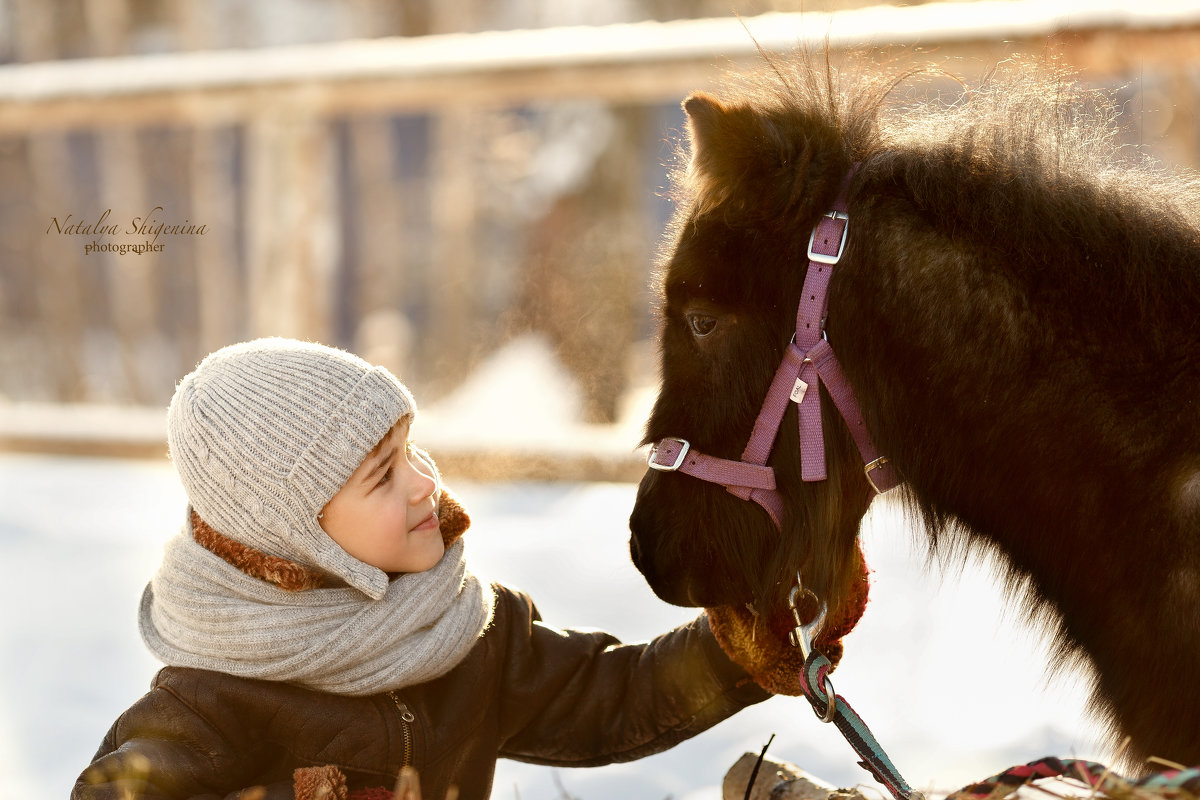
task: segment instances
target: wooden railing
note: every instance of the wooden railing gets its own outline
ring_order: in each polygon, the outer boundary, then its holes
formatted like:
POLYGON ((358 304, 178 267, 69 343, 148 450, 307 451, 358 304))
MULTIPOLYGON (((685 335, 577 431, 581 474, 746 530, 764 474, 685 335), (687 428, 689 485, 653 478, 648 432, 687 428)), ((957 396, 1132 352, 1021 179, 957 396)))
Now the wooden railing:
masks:
POLYGON ((1195 65, 1200 6, 1179 0, 1137 3, 1109 0, 1085 3, 1044 0, 993 0, 898 7, 881 6, 833 13, 774 13, 746 19, 709 19, 352 41, 253 50, 170 54, 111 59, 79 60, 0 67, 0 131, 25 133, 38 130, 248 122, 281 105, 300 107, 312 116, 327 118, 355 112, 406 112, 592 97, 618 103, 671 100, 713 81, 722 63, 738 68, 759 66, 759 49, 784 53, 800 45, 837 51, 859 48, 914 48, 907 57, 928 60, 970 59, 982 66, 1021 52, 1039 52, 1051 46, 1082 71, 1095 77, 1167 71, 1195 65))
POLYGON ((1144 100, 1141 119, 1162 123, 1149 134, 1167 162, 1198 164, 1200 6, 1190 2, 1069 4, 1014 0, 871 8, 830 14, 769 14, 756 17, 368 40, 241 51, 197 52, 0 66, 0 247, 0 396, 15 400, 162 404, 177 378, 205 353, 236 339, 273 334, 319 339, 362 351, 399 371, 426 398, 450 390, 495 344, 526 328, 548 331, 566 360, 579 368, 593 421, 610 421, 628 380, 630 344, 649 335, 649 267, 665 209, 657 194, 681 97, 720 80, 724 72, 757 68, 763 51, 875 49, 893 62, 935 62, 970 77, 1015 53, 1054 51, 1094 83, 1127 84, 1144 100), (529 174, 553 144, 555 113, 604 133, 576 138, 572 186, 539 188, 529 174), (143 251, 110 252, 105 246, 147 244, 143 251), (533 200, 519 197, 513 186, 544 193, 533 200))

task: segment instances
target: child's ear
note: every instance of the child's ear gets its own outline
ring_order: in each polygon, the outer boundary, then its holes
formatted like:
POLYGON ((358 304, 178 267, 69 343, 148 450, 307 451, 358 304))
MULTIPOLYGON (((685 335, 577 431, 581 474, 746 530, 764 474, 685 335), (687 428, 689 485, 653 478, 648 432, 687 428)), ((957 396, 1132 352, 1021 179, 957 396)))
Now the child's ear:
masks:
POLYGON ((439 495, 438 510, 439 528, 445 547, 449 548, 469 528, 470 522, 469 514, 459 500, 443 487, 439 495))

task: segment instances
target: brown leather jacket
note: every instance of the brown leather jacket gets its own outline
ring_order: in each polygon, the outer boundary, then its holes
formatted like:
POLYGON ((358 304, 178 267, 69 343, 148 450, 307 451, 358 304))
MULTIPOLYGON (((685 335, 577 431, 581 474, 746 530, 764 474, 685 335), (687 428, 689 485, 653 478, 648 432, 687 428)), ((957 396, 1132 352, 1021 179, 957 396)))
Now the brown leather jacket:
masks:
POLYGON ((265 799, 301 797, 304 768, 323 769, 341 782, 330 798, 371 787, 391 788, 402 765, 417 768, 426 800, 441 800, 453 784, 463 800, 488 798, 497 757, 558 766, 591 766, 636 759, 665 750, 769 695, 723 654, 703 616, 646 644, 623 645, 606 633, 555 629, 543 624, 530 597, 497 585, 494 622, 464 661, 445 676, 429 683, 369 697, 347 697, 194 669, 166 668, 158 673, 150 690, 117 720, 72 792, 73 800, 129 800, 133 798, 230 798, 249 787, 266 786, 265 799))

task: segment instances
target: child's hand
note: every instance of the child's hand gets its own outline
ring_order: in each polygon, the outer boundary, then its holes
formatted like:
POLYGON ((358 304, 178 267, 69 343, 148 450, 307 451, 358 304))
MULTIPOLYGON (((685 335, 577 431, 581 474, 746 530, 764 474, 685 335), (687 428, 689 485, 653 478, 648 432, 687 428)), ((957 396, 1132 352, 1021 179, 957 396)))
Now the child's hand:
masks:
MULTIPOLYGON (((706 609, 713 635, 729 658, 744 668, 759 685, 771 693, 801 696, 800 677, 804 662, 800 649, 792 644, 789 636, 795 625, 790 609, 775 609, 767 620, 740 606, 721 606, 706 609)), ((865 610, 868 590, 868 572, 860 550, 857 555, 857 577, 851 591, 838 608, 833 609, 828 621, 817 634, 814 645, 836 667, 843 653, 842 637, 851 631, 865 610)), ((816 608, 801 608, 801 615, 807 622, 816 612, 816 608)))

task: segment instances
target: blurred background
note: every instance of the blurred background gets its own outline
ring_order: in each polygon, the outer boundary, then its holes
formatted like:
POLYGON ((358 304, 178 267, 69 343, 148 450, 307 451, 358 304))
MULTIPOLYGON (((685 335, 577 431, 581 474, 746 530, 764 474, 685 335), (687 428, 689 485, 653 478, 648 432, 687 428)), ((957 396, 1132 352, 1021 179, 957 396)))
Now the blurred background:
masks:
MULTIPOLYGON (((155 666, 136 640, 136 598, 182 513, 182 495, 165 457, 163 411, 177 381, 207 352, 261 334, 294 336, 346 347, 392 369, 412 387, 424 410, 415 430, 476 513, 479 565, 531 591, 552 623, 601 625, 627 638, 645 638, 693 614, 659 604, 628 563, 624 525, 643 464, 635 451, 655 387, 652 262, 668 216, 667 171, 681 135, 683 97, 762 63, 753 39, 774 53, 827 42, 834 56, 863 47, 887 65, 935 64, 970 81, 1013 53, 1058 54, 1089 84, 1113 88, 1122 107, 1122 139, 1172 168, 1200 166, 1200 6, 1192 0, 992 0, 891 4, 820 0, 0 0, 0 561, 13 573, 0 590, 0 713, 0 797, 63 797, 109 724, 147 685, 155 666), (51 602, 26 610, 50 586, 51 602)), ((1050 686, 1040 674, 1045 652, 993 587, 987 565, 931 573, 902 518, 878 503, 864 533, 877 574, 872 604, 840 670, 856 703, 915 786, 945 790, 1041 755, 1100 754, 1082 712, 1087 675, 1067 670, 1050 686)), ((778 730, 777 754, 838 783, 863 779, 847 749, 797 701, 778 697, 660 760, 565 778, 581 797, 716 798, 721 776, 743 750, 756 750, 778 730)), ((550 772, 503 763, 495 796, 562 798, 550 772)))
MULTIPOLYGON (((452 395, 483 363, 517 341, 564 371, 580 421, 610 425, 621 417, 629 392, 653 380, 651 264, 669 208, 665 170, 681 133, 680 99, 734 71, 761 65, 750 34, 772 51, 828 41, 836 59, 844 49, 868 47, 893 66, 930 62, 971 80, 1014 52, 1058 53, 1089 82, 1116 87, 1126 113, 1125 137, 1171 165, 1196 165, 1200 49, 1195 2, 1008 2, 916 3, 866 9, 864 0, 345 0, 0 0, 0 368, 0 411, 8 437, 37 431, 37 419, 17 403, 163 407, 177 382, 206 352, 260 334, 298 336, 346 347, 395 370, 426 406, 452 395)), ((123 426, 99 420, 111 439, 123 426)))

